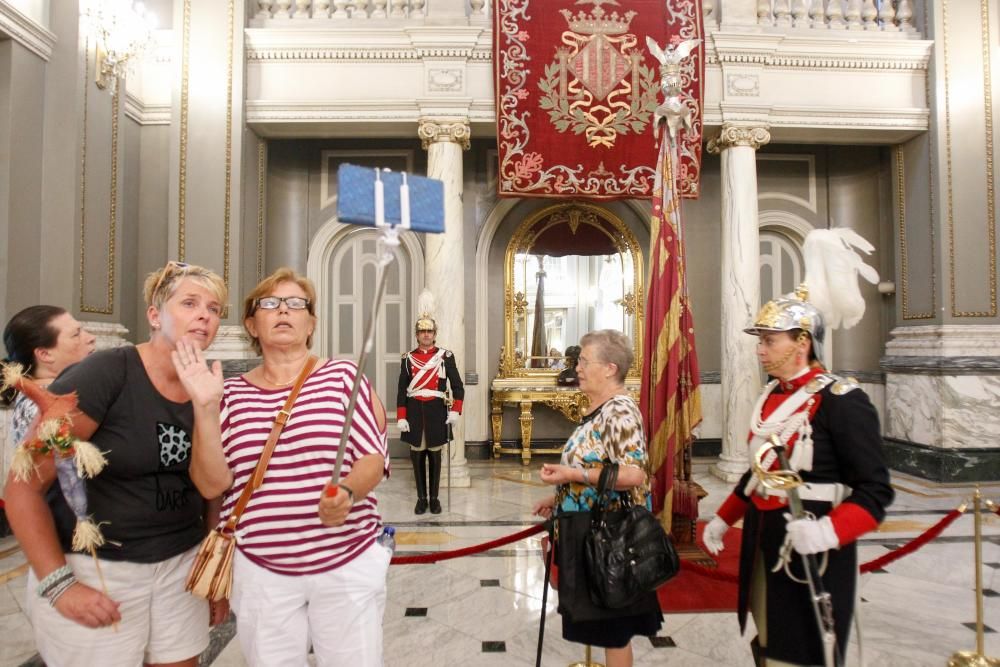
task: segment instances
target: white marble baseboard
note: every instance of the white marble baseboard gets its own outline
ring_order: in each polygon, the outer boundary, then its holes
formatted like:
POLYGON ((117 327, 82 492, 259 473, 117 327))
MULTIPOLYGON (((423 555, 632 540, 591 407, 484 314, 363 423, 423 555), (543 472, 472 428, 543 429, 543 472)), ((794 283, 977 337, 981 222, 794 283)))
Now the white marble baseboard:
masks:
POLYGON ((996 410, 1000 396, 1000 375, 916 375, 891 373, 887 376, 885 401, 887 416, 886 436, 942 449, 966 448, 970 449, 994 447, 1000 440, 1000 414, 996 410))
POLYGON ((925 326, 897 327, 891 331, 892 339, 886 345, 886 356, 972 357, 1000 357, 1000 325, 927 325, 925 326))

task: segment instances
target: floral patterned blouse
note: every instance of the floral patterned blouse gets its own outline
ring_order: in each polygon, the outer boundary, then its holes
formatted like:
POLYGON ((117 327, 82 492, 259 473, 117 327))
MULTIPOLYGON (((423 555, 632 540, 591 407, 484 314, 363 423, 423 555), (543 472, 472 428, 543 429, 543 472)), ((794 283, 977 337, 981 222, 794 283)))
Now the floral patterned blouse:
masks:
POLYGON ((11 446, 16 447, 25 436, 30 426, 38 414, 38 409, 35 403, 23 393, 18 393, 15 402, 10 427, 11 446))
MULTIPOLYGON (((626 395, 616 395, 585 416, 566 443, 561 458, 561 464, 584 469, 596 468, 600 469, 605 461, 617 462, 621 465, 632 465, 646 470, 648 460, 640 412, 634 400, 626 395)), ((557 486, 556 492, 557 512, 585 511, 591 509, 597 498, 596 486, 573 482, 557 486)), ((616 509, 621 493, 631 493, 634 502, 644 503, 651 508, 648 478, 642 485, 627 492, 612 491, 610 509, 616 509)), ((591 473, 590 478, 594 479, 596 475, 591 473)))

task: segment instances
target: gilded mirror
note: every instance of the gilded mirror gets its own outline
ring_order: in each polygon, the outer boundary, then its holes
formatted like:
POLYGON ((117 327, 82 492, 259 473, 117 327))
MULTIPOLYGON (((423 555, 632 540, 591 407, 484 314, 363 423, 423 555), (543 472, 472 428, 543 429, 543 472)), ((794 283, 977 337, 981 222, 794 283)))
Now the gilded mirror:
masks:
POLYGON ((635 361, 628 375, 638 377, 641 367, 643 320, 643 259, 637 240, 622 220, 601 207, 584 203, 554 205, 538 211, 519 225, 508 246, 505 256, 505 333, 499 368, 500 378, 555 378, 567 363, 564 353, 588 331, 609 328, 623 331, 634 343, 635 361))

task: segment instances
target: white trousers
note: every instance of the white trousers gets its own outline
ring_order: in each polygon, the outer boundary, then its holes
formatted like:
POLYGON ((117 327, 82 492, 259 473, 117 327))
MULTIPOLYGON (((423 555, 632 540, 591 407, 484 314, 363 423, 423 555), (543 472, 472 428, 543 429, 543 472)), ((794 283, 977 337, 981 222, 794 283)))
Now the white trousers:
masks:
MULTIPOLYGON (((150 564, 101 560, 101 570, 110 598, 120 603, 121 622, 115 627, 92 629, 78 624, 64 617, 36 593, 37 580, 30 570, 27 582, 27 611, 34 630, 37 650, 46 664, 56 667, 136 667, 146 663, 164 663, 180 661, 199 655, 209 645, 209 611, 207 602, 186 592, 184 586, 198 547, 164 561, 150 564)), ((101 591, 101 580, 92 556, 82 554, 67 554, 66 559, 78 580, 101 591)))
POLYGON ((341 568, 320 574, 293 576, 277 574, 255 564, 236 550, 231 605, 237 620, 237 635, 245 658, 250 667, 304 667, 311 643, 318 667, 381 667, 383 663, 382 624, 386 598, 386 580, 391 553, 377 542, 341 568))

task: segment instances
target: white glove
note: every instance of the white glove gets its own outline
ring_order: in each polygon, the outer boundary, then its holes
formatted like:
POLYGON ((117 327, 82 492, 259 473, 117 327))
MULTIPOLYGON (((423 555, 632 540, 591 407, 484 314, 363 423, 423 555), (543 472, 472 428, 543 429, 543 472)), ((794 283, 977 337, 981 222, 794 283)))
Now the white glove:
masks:
POLYGON ((448 411, 446 420, 446 424, 454 424, 458 422, 460 415, 460 413, 456 411, 448 411))
POLYGON ((400 432, 410 432, 410 425, 406 419, 399 419, 397 422, 397 426, 400 432))
POLYGON ((789 521, 786 527, 788 538, 794 549, 801 554, 814 554, 824 552, 832 549, 839 548, 840 544, 832 523, 829 517, 825 516, 818 520, 810 518, 793 520, 786 513, 786 517, 789 521))
POLYGON ((716 515, 706 526, 702 536, 704 544, 711 554, 718 555, 724 548, 723 537, 730 527, 725 521, 716 515))

